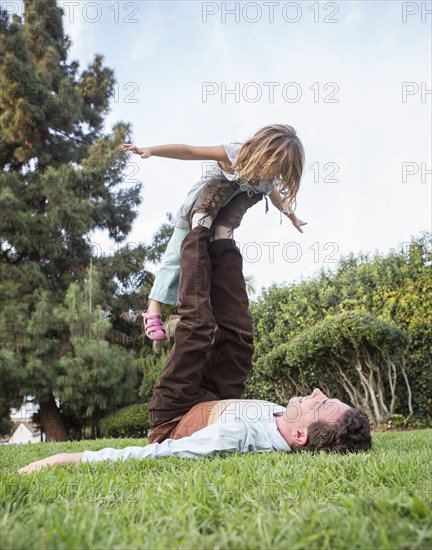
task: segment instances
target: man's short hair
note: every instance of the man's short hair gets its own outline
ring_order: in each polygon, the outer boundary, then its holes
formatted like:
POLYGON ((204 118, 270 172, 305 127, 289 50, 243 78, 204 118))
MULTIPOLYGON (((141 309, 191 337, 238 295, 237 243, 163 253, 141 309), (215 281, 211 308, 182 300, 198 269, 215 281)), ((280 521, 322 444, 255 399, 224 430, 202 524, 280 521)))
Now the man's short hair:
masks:
POLYGON ((337 452, 342 453, 364 451, 371 449, 371 433, 369 421, 367 415, 358 409, 352 408, 345 412, 339 421, 334 423, 319 421, 313 422, 308 428, 308 440, 306 445, 297 447, 294 451, 316 451, 323 450, 329 452, 337 452))

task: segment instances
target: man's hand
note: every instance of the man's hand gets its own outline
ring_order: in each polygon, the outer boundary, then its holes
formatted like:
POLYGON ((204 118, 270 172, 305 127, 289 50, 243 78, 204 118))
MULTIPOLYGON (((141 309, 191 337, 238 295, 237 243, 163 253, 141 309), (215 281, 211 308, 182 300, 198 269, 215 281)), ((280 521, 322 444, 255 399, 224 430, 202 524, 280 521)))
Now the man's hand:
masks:
POLYGON ((141 148, 136 146, 132 144, 124 143, 122 146, 123 151, 127 151, 136 154, 140 155, 142 159, 150 158, 151 156, 151 150, 148 148, 141 148))
POLYGON ((33 472, 41 469, 45 467, 50 467, 52 468, 58 465, 73 463, 76 464, 82 462, 82 458, 83 452, 78 452, 76 453, 62 453, 51 456, 32 463, 18 470, 20 474, 33 472))
POLYGON ((303 230, 300 228, 303 226, 307 224, 308 223, 301 220, 293 213, 288 214, 284 212, 289 218, 294 226, 299 232, 303 233, 303 230))

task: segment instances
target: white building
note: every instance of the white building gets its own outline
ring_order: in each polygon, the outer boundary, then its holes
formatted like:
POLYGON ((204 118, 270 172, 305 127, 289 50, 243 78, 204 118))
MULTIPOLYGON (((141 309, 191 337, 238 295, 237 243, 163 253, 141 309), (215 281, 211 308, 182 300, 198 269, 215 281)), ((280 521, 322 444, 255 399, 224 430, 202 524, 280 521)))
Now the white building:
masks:
POLYGON ((23 401, 22 406, 18 409, 12 409, 11 411, 10 418, 15 422, 19 421, 20 423, 11 436, 0 441, 0 444, 25 443, 37 443, 46 441, 46 435, 35 427, 37 426, 31 421, 33 414, 39 410, 39 405, 33 403, 34 397, 32 396, 27 396, 23 401))
POLYGON ((22 406, 18 409, 12 409, 11 411, 10 418, 15 421, 25 422, 31 421, 32 415, 39 410, 39 405, 33 403, 34 396, 29 396, 24 399, 22 406))
POLYGON ((46 437, 44 433, 37 429, 36 425, 30 422, 21 422, 10 438, 1 441, 2 444, 13 444, 38 443, 46 441, 46 437))

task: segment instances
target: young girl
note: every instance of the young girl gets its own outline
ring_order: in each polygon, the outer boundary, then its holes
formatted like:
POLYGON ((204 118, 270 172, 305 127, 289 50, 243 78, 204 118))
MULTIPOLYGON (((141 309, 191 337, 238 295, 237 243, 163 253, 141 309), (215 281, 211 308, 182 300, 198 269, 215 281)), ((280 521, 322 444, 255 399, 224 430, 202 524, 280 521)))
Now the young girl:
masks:
POLYGON ((181 243, 188 232, 199 224, 213 229, 215 239, 232 237, 233 230, 239 226, 242 218, 247 209, 268 194, 273 205, 289 218, 298 231, 303 232, 301 226, 306 224, 296 217, 293 211, 303 169, 304 159, 304 149, 292 126, 276 124, 263 127, 243 143, 235 142, 228 145, 212 146, 165 145, 140 148, 131 144, 123 144, 122 149, 137 154, 146 159, 155 156, 187 160, 211 160, 217 162, 207 167, 205 173, 190 191, 176 215, 174 222, 175 228, 162 260, 162 265, 156 277, 152 288, 147 312, 143 314, 144 325, 147 336, 153 340, 163 340, 167 338, 161 320, 162 304, 177 305, 178 299, 179 268, 181 243))

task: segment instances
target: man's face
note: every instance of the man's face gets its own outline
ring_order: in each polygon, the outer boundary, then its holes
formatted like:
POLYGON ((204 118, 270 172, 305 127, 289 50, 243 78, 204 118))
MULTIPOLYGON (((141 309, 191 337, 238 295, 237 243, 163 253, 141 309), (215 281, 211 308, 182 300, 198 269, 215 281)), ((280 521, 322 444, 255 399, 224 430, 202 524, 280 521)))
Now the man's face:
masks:
POLYGON ((300 428, 306 428, 315 421, 331 422, 335 422, 339 421, 345 412, 352 408, 338 399, 330 399, 316 387, 310 395, 303 397, 294 397, 289 400, 285 416, 286 421, 293 427, 300 428))

